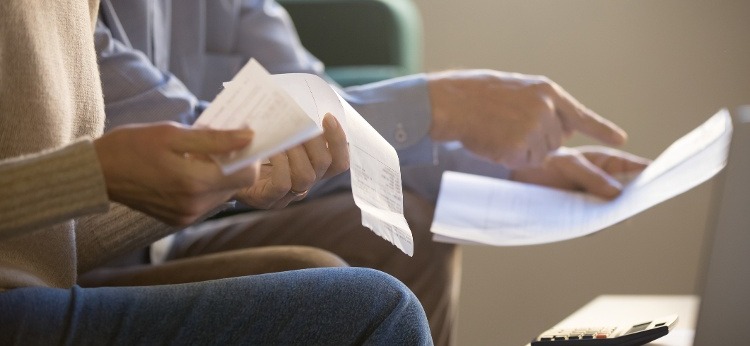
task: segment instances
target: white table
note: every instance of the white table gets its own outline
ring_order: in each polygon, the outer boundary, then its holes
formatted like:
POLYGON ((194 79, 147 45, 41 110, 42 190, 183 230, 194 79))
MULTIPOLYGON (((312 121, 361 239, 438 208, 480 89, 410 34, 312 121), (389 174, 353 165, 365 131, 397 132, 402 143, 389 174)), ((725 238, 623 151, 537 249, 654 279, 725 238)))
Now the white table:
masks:
POLYGON ((677 313, 679 317, 678 323, 667 335, 648 344, 655 346, 692 346, 700 298, 693 295, 601 295, 591 301, 554 326, 552 327, 565 327, 595 325, 593 326, 626 323, 631 323, 677 313))

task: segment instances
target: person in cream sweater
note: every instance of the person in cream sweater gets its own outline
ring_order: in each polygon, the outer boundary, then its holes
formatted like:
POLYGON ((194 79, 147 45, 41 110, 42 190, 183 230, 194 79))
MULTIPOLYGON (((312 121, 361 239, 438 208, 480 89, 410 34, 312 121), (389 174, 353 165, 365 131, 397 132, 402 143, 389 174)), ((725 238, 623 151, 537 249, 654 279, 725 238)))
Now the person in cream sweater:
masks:
POLYGON ((257 164, 226 177, 207 155, 227 153, 250 144, 253 134, 251 130, 223 131, 193 129, 172 123, 126 126, 102 135, 104 124, 103 102, 92 37, 99 1, 65 0, 46 2, 35 0, 7 0, 0 3, 0 211, 0 344, 116 343, 279 343, 322 342, 340 344, 371 342, 390 344, 432 344, 423 309, 412 293, 396 279, 376 270, 353 268, 320 268, 187 284, 144 287, 81 288, 75 284, 78 273, 140 247, 211 214, 257 178, 257 164))

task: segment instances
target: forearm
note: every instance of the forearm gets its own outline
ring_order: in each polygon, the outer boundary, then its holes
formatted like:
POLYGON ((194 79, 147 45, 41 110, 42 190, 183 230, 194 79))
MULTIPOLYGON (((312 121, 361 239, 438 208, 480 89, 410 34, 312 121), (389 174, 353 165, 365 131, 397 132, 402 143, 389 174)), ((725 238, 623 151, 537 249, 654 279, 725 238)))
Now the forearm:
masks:
POLYGON ((104 179, 91 140, 80 140, 67 146, 54 150, 0 162, 0 239, 8 238, 46 226, 88 214, 107 211, 108 199, 104 179))
MULTIPOLYGON (((458 171, 505 179, 509 178, 510 172, 506 167, 479 157, 471 153, 458 142, 444 142, 434 141, 429 134, 432 116, 431 102, 427 84, 427 75, 422 74, 345 89, 341 92, 345 99, 392 144, 396 147, 401 165, 403 186, 430 200, 436 200, 442 174, 446 171, 458 171)), ((347 186, 348 181, 347 177, 337 177, 319 184, 312 196, 326 193, 347 186)))

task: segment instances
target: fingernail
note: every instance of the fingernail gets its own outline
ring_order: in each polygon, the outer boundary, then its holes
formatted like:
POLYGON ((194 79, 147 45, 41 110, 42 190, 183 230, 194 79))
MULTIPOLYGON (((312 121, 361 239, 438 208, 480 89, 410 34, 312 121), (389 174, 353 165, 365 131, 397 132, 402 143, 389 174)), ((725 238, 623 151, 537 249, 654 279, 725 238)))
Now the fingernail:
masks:
POLYGON ((334 129, 338 127, 338 123, 336 118, 332 115, 329 112, 324 119, 325 126, 331 129, 334 129))
POLYGON ((618 128, 614 133, 614 141, 616 145, 622 145, 626 143, 628 138, 628 137, 627 133, 623 130, 618 128))
POLYGON ((627 142, 628 138, 628 133, 623 130, 621 130, 621 135, 623 139, 623 143, 627 142))

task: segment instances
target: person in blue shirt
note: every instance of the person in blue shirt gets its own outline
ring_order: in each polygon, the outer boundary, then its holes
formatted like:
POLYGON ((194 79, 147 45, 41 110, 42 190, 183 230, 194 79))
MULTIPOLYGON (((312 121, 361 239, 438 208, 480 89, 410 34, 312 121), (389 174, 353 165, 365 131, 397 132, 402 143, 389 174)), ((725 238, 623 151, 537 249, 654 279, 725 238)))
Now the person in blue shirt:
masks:
MULTIPOLYGON (((588 192, 611 199, 622 189, 615 176, 644 169, 648 160, 605 146, 557 149, 576 131, 613 146, 626 142, 626 132, 584 106, 554 82, 542 76, 532 76, 489 70, 461 70, 411 75, 360 86, 342 88, 330 83, 397 150, 402 167, 405 215, 414 234, 415 252, 411 258, 365 229, 349 191, 348 158, 343 131, 333 118, 325 122, 324 135, 273 157, 263 167, 258 182, 235 197, 252 211, 198 225, 156 243, 148 254, 137 254, 136 262, 145 265, 103 269, 86 275, 81 281, 90 285, 163 283, 201 280, 209 277, 244 275, 291 268, 337 263, 374 268, 389 272, 413 290, 425 307, 436 344, 450 344, 457 306, 461 249, 452 244, 434 242, 429 231, 442 172, 452 170, 588 192), (234 264, 217 271, 216 257, 233 256, 234 264), (309 251, 308 261, 291 254, 309 251), (263 252, 280 248, 273 256, 263 252)), ((191 124, 220 89, 252 57, 272 73, 305 72, 326 78, 324 65, 302 46, 288 14, 274 0, 218 1, 192 0, 104 0, 95 36, 105 99, 107 126, 168 120, 191 124)))

